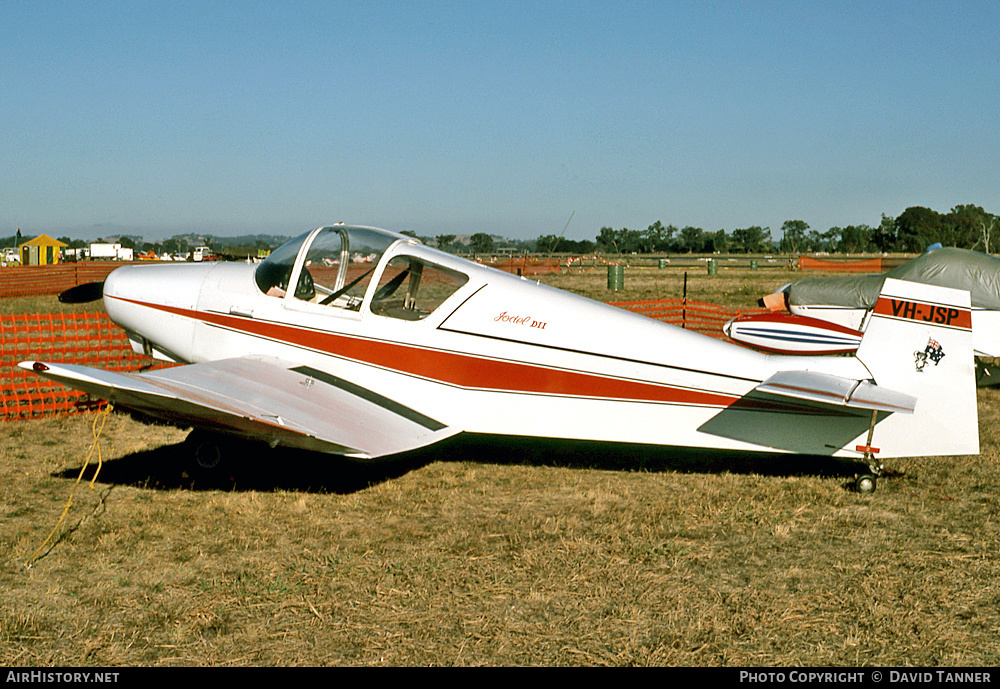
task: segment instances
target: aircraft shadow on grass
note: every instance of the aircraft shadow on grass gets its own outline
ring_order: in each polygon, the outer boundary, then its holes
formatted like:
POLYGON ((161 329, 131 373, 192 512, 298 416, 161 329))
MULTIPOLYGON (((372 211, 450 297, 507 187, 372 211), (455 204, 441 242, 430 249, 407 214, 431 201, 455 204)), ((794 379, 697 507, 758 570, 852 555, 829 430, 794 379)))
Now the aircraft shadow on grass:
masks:
MULTIPOLYGON (((229 450, 219 464, 207 468, 196 462, 196 439, 133 453, 103 463, 98 478, 99 483, 162 490, 288 491, 350 494, 399 477, 435 462, 472 462, 480 464, 539 466, 630 472, 674 472, 690 474, 757 474, 769 476, 817 476, 849 478, 864 470, 864 463, 841 458, 728 451, 528 438, 461 435, 438 445, 371 462, 285 448, 270 449, 259 444, 246 443, 229 450)), ((80 472, 79 465, 54 474, 58 478, 75 479, 80 472)), ((94 474, 88 469, 86 479, 94 474)))

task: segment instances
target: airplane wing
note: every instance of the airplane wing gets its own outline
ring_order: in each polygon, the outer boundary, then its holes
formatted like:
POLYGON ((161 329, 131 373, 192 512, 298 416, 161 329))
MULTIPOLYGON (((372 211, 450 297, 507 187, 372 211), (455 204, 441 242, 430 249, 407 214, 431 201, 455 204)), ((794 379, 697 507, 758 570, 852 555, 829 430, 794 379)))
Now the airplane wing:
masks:
POLYGON ((244 357, 196 364, 136 374, 112 372, 75 365, 30 361, 21 362, 19 366, 72 388, 112 401, 115 405, 171 421, 180 421, 251 439, 262 440, 272 444, 370 459, 423 447, 459 432, 440 422, 392 400, 323 371, 270 358, 244 357))

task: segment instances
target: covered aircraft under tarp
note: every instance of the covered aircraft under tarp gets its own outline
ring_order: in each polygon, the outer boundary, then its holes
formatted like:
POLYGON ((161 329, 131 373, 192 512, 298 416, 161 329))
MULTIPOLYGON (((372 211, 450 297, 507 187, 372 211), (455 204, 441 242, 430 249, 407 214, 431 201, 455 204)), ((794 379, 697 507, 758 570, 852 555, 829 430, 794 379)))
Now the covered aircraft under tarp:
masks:
POLYGON ((1000 358, 1000 260, 990 255, 956 248, 935 248, 885 273, 865 276, 808 277, 789 284, 761 300, 772 312, 738 317, 725 324, 724 331, 730 338, 755 348, 777 353, 811 355, 855 352, 867 326, 886 280, 893 279, 938 287, 962 290, 970 294, 974 352, 981 367, 1000 358))
POLYGON ((810 277, 793 282, 785 289, 789 306, 822 304, 870 310, 875 304, 886 277, 970 291, 973 308, 1000 310, 1000 259, 982 253, 956 248, 939 248, 927 252, 918 257, 882 274, 863 276, 810 277))

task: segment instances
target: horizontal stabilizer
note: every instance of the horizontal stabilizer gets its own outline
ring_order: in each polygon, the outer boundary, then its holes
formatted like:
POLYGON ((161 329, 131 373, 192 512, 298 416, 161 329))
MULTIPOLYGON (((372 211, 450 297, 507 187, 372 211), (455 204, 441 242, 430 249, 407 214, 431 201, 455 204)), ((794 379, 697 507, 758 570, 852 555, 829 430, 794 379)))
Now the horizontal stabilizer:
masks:
POLYGON ((866 380, 858 380, 812 371, 782 371, 773 375, 756 387, 755 391, 802 400, 845 407, 910 414, 915 410, 916 398, 910 395, 889 390, 866 380))

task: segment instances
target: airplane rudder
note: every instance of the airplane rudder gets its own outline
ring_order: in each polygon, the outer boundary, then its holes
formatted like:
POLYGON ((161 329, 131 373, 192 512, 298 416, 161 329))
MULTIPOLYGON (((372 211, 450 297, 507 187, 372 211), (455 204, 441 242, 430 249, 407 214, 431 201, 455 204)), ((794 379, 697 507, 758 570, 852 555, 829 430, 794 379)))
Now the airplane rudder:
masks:
POLYGON ((875 369, 896 368, 914 375, 935 369, 960 374, 969 373, 974 378, 974 361, 972 343, 972 322, 969 291, 890 279, 886 279, 881 292, 870 316, 857 356, 875 374, 875 369))
POLYGON ((943 450, 934 454, 965 454, 978 452, 978 418, 970 298, 968 291, 891 279, 887 278, 871 315, 856 357, 870 370, 876 384, 917 398, 915 412, 908 422, 913 432, 928 435, 937 435, 943 450))

